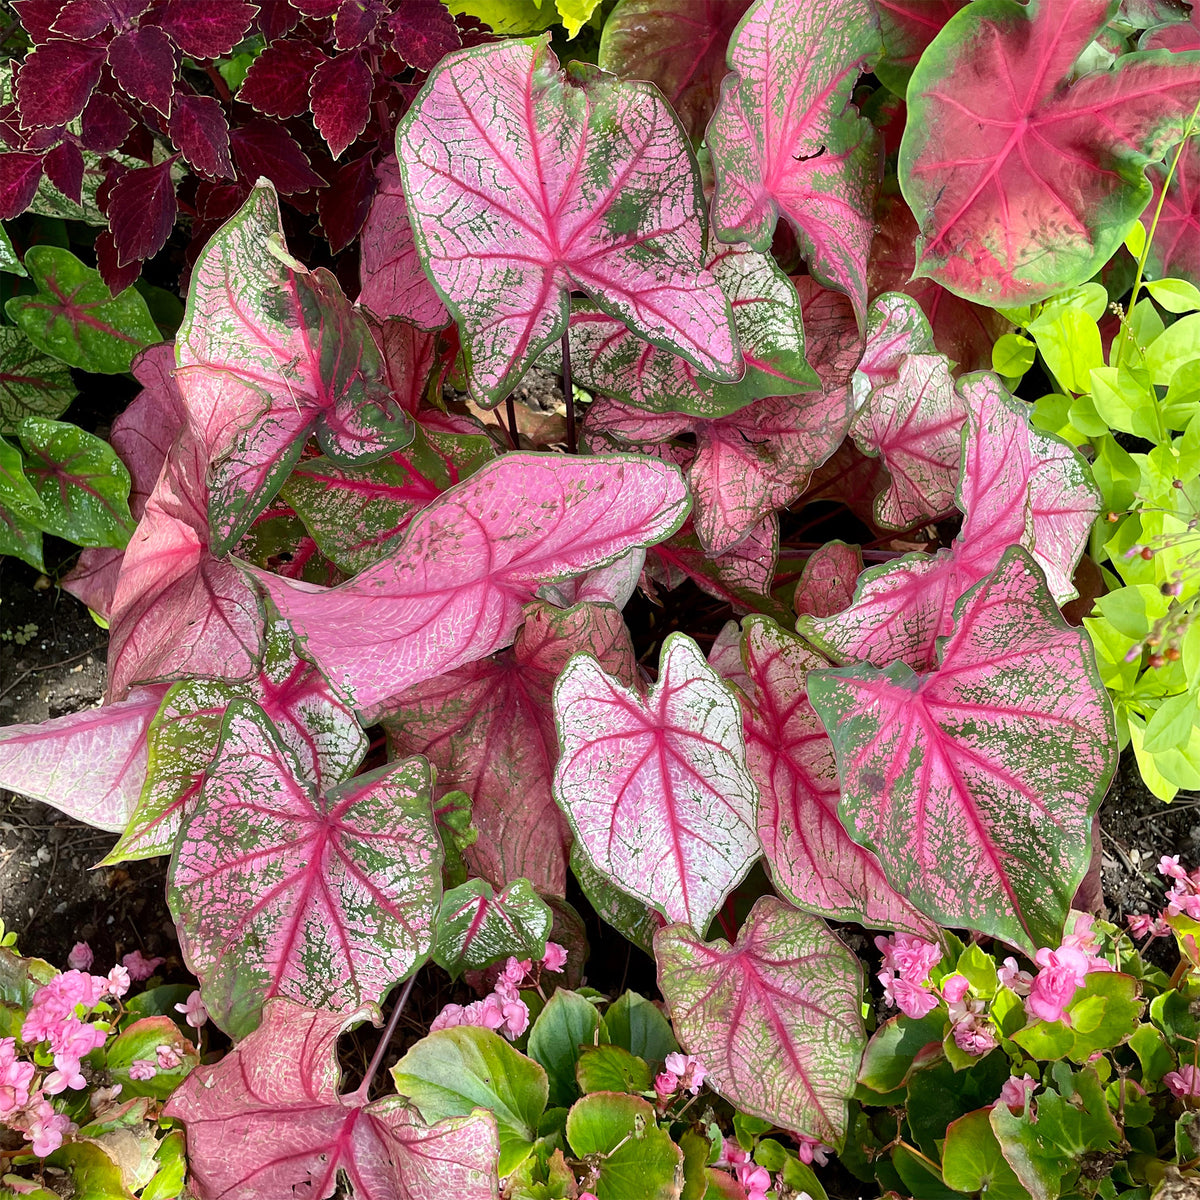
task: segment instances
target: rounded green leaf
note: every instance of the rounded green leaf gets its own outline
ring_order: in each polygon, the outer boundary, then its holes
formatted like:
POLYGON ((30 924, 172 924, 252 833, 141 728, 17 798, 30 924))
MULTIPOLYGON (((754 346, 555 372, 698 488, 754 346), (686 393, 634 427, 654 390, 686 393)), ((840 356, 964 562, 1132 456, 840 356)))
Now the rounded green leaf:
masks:
POLYGON ((598 1010, 588 999, 569 989, 559 988, 554 993, 534 1023, 529 1035, 527 1054, 546 1069, 550 1085, 549 1102, 552 1107, 566 1107, 580 1095, 576 1080, 576 1067, 583 1047, 596 1045, 607 1040, 607 1031, 598 1010))
POLYGON ((658 1127, 652 1106, 646 1100, 623 1094, 602 1092, 586 1096, 575 1104, 568 1115, 566 1127, 567 1138, 576 1157, 588 1160, 589 1171, 584 1178, 584 1187, 601 1200, 675 1200, 682 1180, 683 1156, 666 1131, 658 1127))
POLYGON ((600 1045, 583 1049, 576 1065, 576 1080, 582 1093, 605 1091, 624 1092, 632 1094, 650 1091, 653 1086, 654 1073, 649 1064, 619 1045, 600 1045))
POLYGON ((964 1193, 983 1193, 991 1200, 1028 1200, 1029 1194, 1005 1159, 989 1121, 990 1108, 982 1108, 959 1119, 948 1125, 942 1159, 943 1179, 949 1187, 964 1193))

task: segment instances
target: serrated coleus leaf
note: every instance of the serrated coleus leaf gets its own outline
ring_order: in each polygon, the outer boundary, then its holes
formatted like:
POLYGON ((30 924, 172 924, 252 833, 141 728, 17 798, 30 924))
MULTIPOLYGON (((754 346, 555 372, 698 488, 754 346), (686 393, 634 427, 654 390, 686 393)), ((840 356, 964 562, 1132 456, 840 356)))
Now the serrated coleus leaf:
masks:
POLYGON ((744 717, 748 767, 759 788, 758 833, 773 882, 786 897, 806 910, 879 928, 895 928, 928 934, 930 924, 890 887, 876 858, 849 839, 838 818, 839 783, 832 745, 806 694, 808 672, 828 666, 826 661, 769 619, 753 616, 745 619, 741 645, 744 682, 740 683, 749 698, 744 717))
POLYGON ((873 388, 855 414, 848 430, 861 451, 881 458, 888 470, 889 484, 875 499, 875 523, 883 528, 907 529, 926 519, 942 516, 954 507, 966 406, 956 390, 946 359, 942 355, 907 354, 899 361, 896 379, 873 388))
POLYGON ((936 669, 919 675, 902 662, 881 670, 865 665, 809 674, 808 694, 834 745, 843 793, 838 812, 849 835, 877 855, 893 887, 940 925, 962 924, 1026 949, 1058 944, 1071 899, 1085 872, 1091 853, 1092 818, 1114 771, 1117 754, 1112 714, 1086 634, 1065 625, 1036 563, 1022 547, 1011 548, 991 575, 957 605, 953 632, 939 647, 936 669))
POLYGON ((255 15, 256 6, 244 0, 218 0, 199 5, 183 0, 169 0, 158 19, 162 28, 185 54, 196 58, 213 59, 228 55, 247 32, 255 15))
POLYGON ((812 552, 808 558, 793 596, 793 608, 797 616, 808 615, 819 617, 829 616, 849 606, 852 600, 858 575, 864 567, 860 549, 840 541, 832 541, 812 552))
POLYGON ((495 1165, 499 1154, 495 1119, 483 1109, 426 1127, 416 1112, 392 1096, 368 1103, 360 1093, 341 1094, 336 1040, 343 1031, 377 1012, 370 1007, 345 1015, 306 1009, 284 998, 266 1004, 261 1026, 212 1065, 197 1067, 173 1094, 164 1112, 185 1124, 191 1184, 200 1200, 291 1200, 300 1193, 317 1200, 333 1196, 343 1175, 361 1200, 496 1200, 495 1165))
POLYGON ((262 113, 283 120, 304 114, 309 109, 309 87, 313 72, 318 65, 326 60, 326 55, 316 46, 306 41, 282 40, 267 45, 250 66, 237 93, 237 98, 262 113))
POLYGON ((760 853, 754 826, 758 792, 745 764, 745 748, 739 704, 690 638, 676 632, 663 642, 658 679, 645 696, 613 679, 590 654, 575 655, 561 672, 553 690, 561 753, 553 780, 554 796, 591 863, 627 894, 652 905, 669 918, 702 931, 760 853))
POLYGON ((117 832, 125 829, 146 777, 146 734, 167 690, 166 685, 136 689, 126 700, 78 713, 72 713, 38 724, 13 724, 0 730, 0 786, 44 802, 75 819, 99 828, 117 832))
POLYGON ((353 575, 386 557, 402 536, 413 516, 442 492, 460 482, 497 455, 492 440, 484 435, 466 435, 418 430, 412 444, 363 467, 344 467, 323 456, 300 462, 282 489, 282 497, 293 507, 324 554, 342 570, 353 575))
POLYGON ((37 154, 16 152, 0 154, 0 219, 11 219, 26 211, 36 194, 43 175, 43 157, 37 154))
POLYGON ((135 99, 154 108, 165 117, 170 117, 174 80, 177 67, 173 42, 162 29, 151 22, 119 34, 107 47, 107 62, 121 88, 135 99))
POLYGON ((38 290, 34 296, 14 296, 6 302, 5 311, 35 346, 63 362, 90 372, 117 374, 127 372, 137 352, 161 339, 142 296, 130 288, 114 298, 96 270, 88 268, 66 249, 41 244, 27 251, 24 262, 38 290))
POLYGON ((267 177, 281 193, 289 195, 308 191, 324 186, 326 181, 312 169, 310 162, 295 140, 276 122, 252 120, 243 123, 231 130, 230 139, 235 161, 242 174, 248 178, 267 177))
POLYGON ((439 64, 397 129, 397 153, 419 254, 460 329, 469 389, 488 408, 508 394, 535 359, 568 329, 570 291, 581 290, 648 341, 681 355, 713 378, 734 382, 743 372, 728 303, 703 261, 703 205, 696 162, 660 92, 650 83, 619 80, 578 63, 564 75, 546 42, 504 41, 460 51, 439 64))
POLYGON ((79 117, 99 80, 104 66, 106 53, 103 46, 87 45, 55 39, 37 47, 24 60, 16 77, 16 95, 22 126, 26 128, 65 125, 79 117))
POLYGON ((26 416, 38 416, 54 419, 63 413, 77 394, 69 370, 62 362, 39 351, 21 330, 10 327, 0 327, 0 434, 8 435, 14 433, 18 423, 26 416))
POLYGON ((812 275, 822 284, 848 294, 861 317, 867 305, 866 265, 873 231, 873 212, 878 169, 878 134, 850 103, 851 90, 865 61, 878 49, 877 15, 868 0, 757 0, 740 23, 727 48, 731 75, 724 80, 719 104, 707 131, 715 177, 712 216, 715 235, 725 242, 745 241, 766 253, 779 215, 783 215, 794 229, 812 275))
POLYGON ((726 73, 726 49, 731 35, 749 5, 749 0, 621 0, 608 16, 601 37, 598 62, 602 68, 624 78, 650 79, 667 97, 692 141, 699 141, 716 106, 722 80, 726 73))
POLYGON ((208 769, 197 804, 184 814, 169 875, 167 896, 189 967, 200 980, 206 1005, 218 1024, 236 1039, 257 1026, 264 1001, 280 995, 311 1007, 347 1012, 377 1000, 418 965, 431 948, 441 889, 441 845, 431 816, 429 766, 418 758, 397 762, 324 791, 304 780, 296 759, 258 706, 235 698, 226 709, 218 752, 208 769))
POLYGON ((838 661, 865 660, 881 667, 900 660, 919 670, 934 665, 937 638, 951 633, 955 601, 994 569, 1008 546, 1021 545, 1029 549, 1045 574, 1052 596, 1061 603, 1074 596, 1073 572, 1101 503, 1085 463, 1068 443, 1030 428, 1026 406, 1009 395, 993 374, 981 373, 961 378, 957 387, 969 411, 960 474, 958 505, 966 517, 952 548, 930 555, 915 553, 862 574, 852 606, 830 618, 799 620, 800 630, 838 661))
POLYGON ((327 59, 316 66, 311 77, 309 97, 315 127, 325 140, 335 160, 359 137, 366 125, 374 81, 370 70, 359 52, 350 52, 327 59))
MULTIPOLYGON (((800 295, 770 257, 743 246, 720 246, 709 256, 708 267, 731 303, 734 325, 746 361, 746 373, 738 383, 718 383, 706 378, 686 359, 642 340, 619 319, 584 301, 571 305, 571 356, 574 379, 587 388, 652 412, 683 412, 706 418, 722 416, 764 397, 788 396, 819 388, 820 380, 804 358, 805 342, 800 295)), ((546 356, 547 363, 561 367, 561 353, 552 351, 546 356)))
POLYGON ((1200 147, 1200 142, 1194 136, 1185 143, 1165 198, 1162 194, 1166 173, 1165 167, 1156 166, 1149 169, 1154 193, 1147 212, 1154 213, 1162 202, 1154 237, 1150 242, 1146 254, 1147 270, 1156 278, 1182 278, 1200 287, 1200 147))
POLYGON ((358 303, 379 317, 398 316, 425 330, 439 329, 450 323, 451 318, 444 304, 423 270, 416 247, 398 166, 391 156, 386 156, 376 168, 378 187, 362 231, 360 268, 361 288, 358 303))
POLYGON ((227 451, 217 464, 208 506, 216 553, 228 550, 279 488, 298 459, 309 436, 315 434, 323 451, 341 464, 357 465, 409 444, 414 432, 410 417, 391 396, 385 382, 380 354, 365 320, 349 305, 332 275, 321 269, 310 274, 289 260, 283 247, 278 202, 273 187, 258 185, 236 215, 211 240, 194 268, 187 309, 177 342, 181 389, 212 454, 227 451), (235 293, 241 303, 228 302, 235 293))
POLYGON ((311 663, 296 655, 290 631, 284 622, 274 619, 266 627, 262 662, 254 676, 244 684, 229 684, 213 680, 183 680, 173 686, 147 734, 148 758, 135 809, 124 827, 123 836, 104 861, 111 863, 171 853, 183 813, 194 803, 218 747, 225 711, 232 700, 241 698, 257 704, 297 761, 300 777, 327 791, 350 776, 366 753, 367 741, 354 715, 311 663))
POLYGON ((117 255, 117 267, 123 268, 153 256, 163 247, 173 228, 177 211, 177 204, 171 170, 173 161, 167 160, 159 165, 127 171, 116 182, 109 193, 108 214, 112 239, 117 255))
POLYGON ((676 1034, 684 1048, 704 1060, 712 1086, 743 1112, 765 1119, 791 1131, 840 1147, 846 1130, 846 1102, 852 1093, 866 1040, 860 1009, 863 976, 857 959, 818 917, 797 911, 774 897, 757 900, 733 945, 721 939, 706 943, 684 924, 669 925, 654 938, 660 983, 676 1034))
POLYGON ((194 170, 211 179, 235 177, 230 153, 229 126, 220 102, 214 97, 181 94, 176 95, 169 127, 171 139, 194 170))
POLYGON ((390 557, 335 589, 316 589, 255 571, 256 577, 303 641, 306 650, 334 684, 344 689, 359 710, 368 710, 410 686, 487 656, 511 641, 523 619, 522 605, 533 598, 537 588, 612 562, 633 547, 649 545, 675 532, 687 513, 686 487, 676 468, 635 455, 572 457, 550 454, 512 453, 482 467, 475 475, 440 496, 416 515, 390 557))
POLYGON ((527 879, 518 878, 497 894, 484 879, 472 879, 444 895, 437 923, 437 934, 431 957, 455 978, 467 970, 480 970, 510 956, 540 960, 545 954, 545 945, 551 929, 552 913, 527 879))
POLYGON ((618 610, 607 605, 581 604, 563 611, 541 601, 526 607, 526 618, 512 648, 415 685, 390 700, 382 719, 393 755, 423 754, 434 766, 440 786, 465 790, 472 799, 472 821, 481 836, 464 854, 473 871, 501 885, 523 875, 546 893, 565 895, 568 830, 551 794, 551 776, 559 753, 550 698, 554 680, 573 653, 586 651, 629 687, 635 682, 636 666, 628 632, 618 610))
POLYGON ((1040 0, 1021 7, 1001 0, 969 4, 946 24, 917 65, 907 90, 908 116, 899 158, 900 187, 922 230, 916 270, 968 299, 998 307, 1028 304, 1087 280, 1116 251, 1152 195, 1144 169, 1181 137, 1200 88, 1200 54, 1135 53, 1122 55, 1109 70, 1092 72, 1068 84, 1074 63, 1109 20, 1115 5, 1109 0, 1040 0))

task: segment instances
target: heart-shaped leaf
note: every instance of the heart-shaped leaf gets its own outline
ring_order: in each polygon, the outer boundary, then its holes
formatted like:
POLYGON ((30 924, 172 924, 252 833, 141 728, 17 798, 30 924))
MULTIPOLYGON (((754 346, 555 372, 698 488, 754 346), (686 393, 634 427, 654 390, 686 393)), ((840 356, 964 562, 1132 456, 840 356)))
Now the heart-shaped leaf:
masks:
POLYGON ((1068 82, 1077 59, 1111 18, 1110 0, 1041 0, 1025 5, 988 0, 967 5, 947 23, 921 58, 907 89, 908 116, 899 158, 900 187, 922 230, 917 270, 964 297, 988 305, 1013 307, 1039 300, 1089 279, 1116 251, 1151 197, 1145 168, 1181 137, 1200 86, 1200 58, 1156 53, 1123 54, 1110 68, 1068 82))
POLYGON ((797 616, 809 615, 818 617, 829 616, 850 606, 858 576, 863 567, 861 552, 858 548, 839 541, 833 541, 817 549, 808 557, 793 597, 793 608, 797 616))
POLYGON ((655 83, 667 98, 690 137, 698 143, 717 104, 722 79, 726 73, 726 50, 730 37, 749 4, 749 0, 621 0, 605 20, 598 57, 599 67, 625 78, 647 79, 655 83))
POLYGON ((533 597, 537 587, 611 562, 634 546, 648 545, 675 532, 688 510, 686 489, 676 469, 641 456, 621 455, 578 458, 552 454, 513 453, 487 465, 469 479, 446 492, 416 515, 392 556, 334 590, 313 589, 256 570, 255 575, 301 638, 307 652, 335 685, 344 688, 359 710, 372 709, 416 683, 482 658, 511 641, 523 619, 522 605, 533 597))
POLYGON ((904 95, 911 72, 927 47, 949 18, 969 0, 874 0, 878 12, 883 53, 873 70, 881 81, 899 96, 904 95))
POLYGON ((456 978, 466 970, 480 970, 509 957, 539 959, 544 956, 546 940, 550 933, 552 917, 549 907, 540 899, 527 879, 516 879, 498 895, 484 879, 472 879, 443 896, 431 958, 456 978))
POLYGON ((11 327, 0 327, 0 434, 12 434, 25 416, 39 416, 54 419, 63 413, 77 393, 68 368, 61 362, 39 351, 21 330, 11 327))
POLYGON ((922 676, 900 661, 881 671, 867 665, 809 674, 809 698, 833 740, 843 792, 838 814, 850 835, 877 855, 893 887, 938 923, 978 929, 1027 950, 1058 944, 1070 902, 1090 860, 1093 817, 1117 762, 1112 712, 1086 635, 1065 625, 1036 563, 1022 548, 1007 550, 996 570, 956 607, 954 631, 939 647, 937 668, 922 676))
POLYGON ((733 382, 743 371, 727 301, 703 261, 703 205, 696 162, 664 100, 652 83, 620 81, 576 63, 565 76, 546 42, 503 41, 460 51, 441 62, 397 128, 397 154, 419 254, 460 329, 469 388, 479 402, 490 408, 508 394, 537 356, 567 332, 570 291, 580 289, 648 341, 681 355, 712 378, 733 382))
POLYGON ((576 655, 566 664, 554 688, 554 703, 561 753, 554 777, 554 795, 592 864, 629 895, 654 906, 668 917, 702 930, 760 854, 754 826, 758 792, 745 766, 745 749, 739 705, 690 638, 678 633, 669 635, 662 647, 658 680, 645 696, 620 684, 589 655, 576 655))
POLYGON ((935 663, 935 640, 951 632, 955 601, 994 569, 1006 547, 1020 544, 1029 549, 1044 572, 1053 597, 1061 603, 1075 595, 1071 577, 1101 502, 1080 455, 1063 441, 1030 428, 1026 406, 1009 396, 993 374, 979 373, 959 380, 958 390, 969 411, 957 503, 967 516, 952 548, 931 556, 918 553, 863 573, 852 605, 844 612, 825 619, 800 618, 799 629, 838 661, 863 660, 882 666, 900 660, 919 670, 935 663))
POLYGON ((743 622, 742 655, 749 692, 745 718, 747 765, 759 788, 758 833, 774 883, 792 902, 809 911, 870 926, 928 933, 928 922, 890 887, 876 858, 849 839, 838 817, 839 783, 832 745, 807 697, 806 680, 810 671, 826 667, 826 662, 768 619, 754 616, 743 622))
POLYGON ((219 748, 194 809, 184 815, 169 878, 168 900, 189 968, 200 978, 206 1005, 219 1025, 236 1038, 257 1026, 263 1003, 276 995, 333 1011, 349 1012, 365 1001, 377 1001, 430 951, 440 893, 441 848, 430 810, 428 765, 416 758, 393 764, 321 793, 303 779, 296 761, 257 706, 235 699, 226 710, 219 748))
POLYGON ((858 961, 819 918, 793 909, 774 897, 763 897, 756 902, 733 946, 721 939, 706 944, 685 925, 669 925, 654 939, 660 984, 676 1031, 685 1049, 705 1062, 712 1086, 743 1112, 763 1118, 794 1132, 840 1147, 846 1128, 846 1101, 852 1093, 865 1040, 860 1007, 862 976, 858 961))
POLYGON ((367 1104, 361 1094, 338 1095, 340 1076, 336 1046, 339 1034, 371 1013, 370 1008, 349 1014, 311 1011, 282 998, 267 1003, 261 1026, 212 1065, 197 1068, 171 1097, 164 1113, 185 1123, 191 1184, 200 1200, 293 1200, 299 1193, 320 1200, 333 1196, 342 1174, 352 1180, 358 1200, 495 1200, 498 1145, 494 1118, 482 1109, 426 1127, 414 1111, 391 1096, 367 1104))
POLYGON ((865 61, 878 50, 877 16, 868 0, 811 3, 807 0, 757 0, 738 26, 727 51, 731 75, 723 82, 720 102, 706 133, 716 179, 712 211, 714 230, 722 242, 744 241, 766 253, 780 214, 792 225, 815 280, 848 294, 860 316, 867 307, 866 264, 872 236, 878 134, 850 103, 851 90, 865 61))
POLYGON ((524 875, 543 891, 565 895, 568 830, 551 794, 551 775, 559 753, 550 698, 554 680, 573 653, 586 650, 627 685, 632 687, 637 671, 628 632, 617 609, 585 603, 564 611, 540 601, 530 605, 513 648, 411 687, 392 700, 383 719, 392 755, 424 754, 435 768, 440 786, 467 790, 472 802, 472 819, 480 838, 464 854, 472 869, 500 885, 524 875))

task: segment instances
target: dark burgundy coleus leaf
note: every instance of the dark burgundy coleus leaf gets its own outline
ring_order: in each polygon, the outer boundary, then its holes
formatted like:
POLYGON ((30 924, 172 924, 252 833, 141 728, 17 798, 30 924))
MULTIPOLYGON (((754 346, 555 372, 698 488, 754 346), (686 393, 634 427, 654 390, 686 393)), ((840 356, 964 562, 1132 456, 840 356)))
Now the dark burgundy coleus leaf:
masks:
POLYGON ((192 168, 210 179, 235 177, 230 154, 229 126, 220 102, 212 97, 176 93, 173 109, 168 128, 172 140, 192 168))
POLYGON ((907 90, 908 118, 899 160, 900 187, 920 226, 917 270, 968 299, 995 306, 1015 306, 1039 300, 1090 278, 1115 252, 1152 195, 1144 170, 1181 136, 1200 88, 1200 57, 1141 53, 1123 54, 1109 70, 1092 72, 1068 84, 1074 63, 1109 20, 1113 7, 1109 0, 1039 0, 1026 6, 969 4, 948 23, 921 58, 907 90))
POLYGON ((693 141, 700 140, 716 106, 721 84, 727 72, 726 51, 731 35, 749 6, 749 0, 621 0, 605 22, 598 58, 599 66, 624 78, 646 79, 655 83, 666 96, 693 141))
POLYGON ((11 6, 18 16, 23 26, 35 45, 41 45, 52 37, 51 28, 64 6, 64 0, 11 0, 11 6))
POLYGON ((230 137, 234 158, 242 174, 249 180, 264 176, 270 180, 279 192, 288 195, 306 192, 325 185, 326 181, 312 169, 308 159, 292 136, 273 122, 252 120, 243 123, 232 130, 230 137))
POLYGON ((67 125, 81 114, 99 80, 106 56, 105 48, 64 41, 51 41, 37 47, 23 62, 16 77, 16 95, 23 127, 67 125))
POLYGON ((66 0, 52 27, 54 33, 80 41, 89 40, 110 27, 122 29, 131 27, 150 6, 151 0, 66 0))
POLYGON ((165 117, 170 117, 177 61, 172 41, 161 29, 153 25, 145 25, 118 35, 109 45, 106 59, 118 83, 130 96, 154 108, 165 117))
POLYGON ((438 66, 397 128, 398 159, 419 253, 459 325, 468 384, 477 402, 491 408, 507 395, 535 359, 567 330, 570 291, 581 290, 647 340, 682 355, 711 377, 734 382, 743 372, 728 303, 703 263, 702 197, 694 158, 656 87, 637 81, 618 81, 582 67, 564 75, 548 45, 513 39, 460 51, 438 66), (479 112, 493 114, 485 125, 479 112))
POLYGON ((251 65, 238 91, 237 98, 260 112, 283 120, 303 114, 309 109, 309 88, 313 72, 318 65, 326 60, 326 55, 309 41, 279 41, 266 46, 251 65))
POLYGON ((198 59, 214 59, 228 55, 247 33, 258 7, 244 0, 204 0, 203 4, 191 0, 167 0, 166 6, 156 19, 158 24, 185 54, 198 59))
POLYGON ((309 96, 314 124, 328 145, 335 160, 357 139, 366 126, 374 81, 370 70, 359 53, 349 52, 317 64, 311 78, 309 96))
POLYGON ((589 861, 623 891, 672 919, 702 931, 761 853, 754 827, 758 791, 747 769, 739 703, 688 636, 672 632, 663 644, 657 681, 645 694, 616 680, 588 653, 573 655, 557 678, 552 695, 561 751, 553 779, 553 794, 589 861))
POLYGON ((366 219, 377 187, 374 150, 368 152, 335 168, 329 187, 322 190, 318 197, 318 212, 322 228, 330 245, 331 252, 337 254, 356 238, 366 219))
POLYGON ((163 247, 173 228, 178 208, 171 171, 174 159, 167 159, 158 165, 127 171, 120 176, 110 192, 108 207, 108 218, 117 253, 117 267, 125 267, 151 257, 163 247))
POLYGON ((715 177, 712 213, 714 232, 723 241, 745 241, 765 253, 769 249, 777 220, 782 214, 793 228, 812 275, 823 284, 846 293, 862 317, 867 305, 866 268, 873 228, 873 213, 878 170, 878 134, 850 103, 851 91, 863 65, 878 49, 877 17, 869 0, 838 0, 817 4, 806 0, 760 0, 741 23, 727 53, 731 75, 723 83, 720 103, 707 131, 715 177))
POLYGON ((49 181, 74 203, 79 203, 84 173, 84 160, 80 147, 73 142, 64 141, 47 153, 43 160, 43 168, 49 181))
POLYGON ((141 260, 135 260, 123 266, 119 262, 119 255, 112 232, 106 228, 97 233, 95 245, 98 272, 110 293, 115 296, 133 285, 141 275, 142 264, 141 260))
POLYGON ((1059 943, 1067 912, 1091 856, 1092 819, 1115 768, 1117 749, 1111 711, 1086 634, 1066 625, 1036 563, 1022 547, 1012 547, 995 570, 957 606, 953 633, 939 644, 935 668, 919 675, 902 662, 881 670, 865 665, 809 674, 809 696, 833 740, 842 788, 841 819, 851 836, 878 856, 892 886, 939 924, 961 923, 1026 950, 1059 943))
POLYGON ((446 55, 459 48, 462 39, 454 19, 441 0, 404 0, 397 10, 387 17, 387 24, 392 36, 392 48, 409 65, 419 71, 429 72, 446 55))
POLYGON ((363 1094, 338 1095, 341 1077, 336 1045, 339 1034, 367 1017, 379 1018, 372 1005, 350 1014, 311 1011, 282 998, 267 1003, 261 1026, 213 1065, 197 1067, 174 1093, 163 1112, 186 1125, 190 1182, 200 1200, 292 1200, 300 1194, 318 1200, 331 1198, 344 1176, 360 1200, 495 1200, 499 1146, 495 1117, 482 1110, 426 1126, 417 1112, 392 1095, 369 1103, 363 1094))
POLYGON ((708 944, 683 923, 669 926, 654 937, 660 984, 680 1044, 706 1064, 711 1085, 739 1109, 792 1131, 839 1148, 846 1132, 846 1102, 853 1092, 866 1037, 861 1016, 862 974, 859 962, 818 917, 799 912, 775 897, 763 897, 756 902, 733 945, 720 938, 708 944))
POLYGON ((472 823, 479 831, 479 839, 463 853, 472 871, 502 886, 520 877, 528 878, 539 890, 565 895, 567 850, 571 836, 551 794, 551 777, 559 753, 550 698, 554 681, 573 653, 586 651, 628 688, 636 681, 636 667, 629 636, 619 612, 606 605, 581 604, 565 611, 540 601, 526 608, 526 620, 511 649, 419 684, 392 698, 382 719, 393 754, 423 754, 436 769, 439 787, 464 789, 471 798, 472 823))
POLYGON ((386 0, 340 0, 334 18, 335 45, 340 51, 359 46, 374 32, 381 17, 385 15, 389 6, 386 0))
POLYGON ((43 175, 43 161, 41 155, 16 152, 0 154, 0 219, 7 220, 17 216, 24 212, 32 201, 43 175))

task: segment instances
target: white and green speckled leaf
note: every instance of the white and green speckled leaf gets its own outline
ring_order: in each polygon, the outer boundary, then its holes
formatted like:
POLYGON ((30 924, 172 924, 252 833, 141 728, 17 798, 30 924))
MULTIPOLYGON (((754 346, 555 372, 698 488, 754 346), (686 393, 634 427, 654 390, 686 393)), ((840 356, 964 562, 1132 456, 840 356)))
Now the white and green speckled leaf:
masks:
POLYGON ((476 878, 444 894, 437 924, 437 933, 431 957, 455 978, 466 970, 479 970, 510 957, 538 959, 544 957, 546 940, 550 933, 553 914, 526 879, 517 879, 498 894, 486 880, 476 878))
POLYGON ((0 326, 0 434, 11 434, 25 416, 34 416, 55 419, 63 413, 77 394, 69 369, 64 363, 38 350, 20 329, 0 326))

